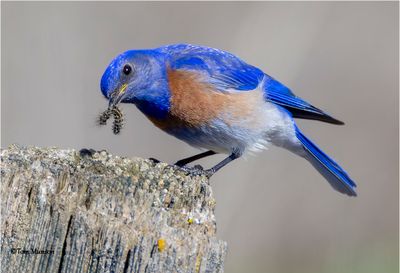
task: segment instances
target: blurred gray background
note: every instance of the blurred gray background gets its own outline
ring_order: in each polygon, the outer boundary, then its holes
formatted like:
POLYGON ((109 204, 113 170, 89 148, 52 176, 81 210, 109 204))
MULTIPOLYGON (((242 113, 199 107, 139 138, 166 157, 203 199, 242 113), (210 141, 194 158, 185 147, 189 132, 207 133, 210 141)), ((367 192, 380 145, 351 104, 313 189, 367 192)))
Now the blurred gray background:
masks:
MULTIPOLYGON (((225 269, 227 273, 245 272, 302 273, 398 272, 398 165, 398 124, 398 59, 398 2, 260 2, 256 3, 122 2, 117 3, 97 2, 30 3, 2 2, 1 22, 2 40, 1 147, 6 147, 11 143, 79 149, 83 147, 106 149, 115 155, 153 157, 169 162, 194 154, 196 150, 157 129, 132 105, 122 105, 127 123, 120 136, 113 135, 110 127, 96 127, 96 116, 108 106, 99 89, 99 80, 108 63, 119 53, 128 49, 156 47, 163 44, 183 42, 206 45, 230 51, 286 84, 298 95, 347 123, 344 127, 309 121, 299 121, 299 127, 347 170, 358 184, 359 198, 349 198, 334 191, 308 162, 283 150, 273 148, 256 156, 237 160, 217 173, 211 180, 217 202, 218 236, 230 245, 225 269)), ((222 159, 221 155, 199 162, 208 167, 222 159)))

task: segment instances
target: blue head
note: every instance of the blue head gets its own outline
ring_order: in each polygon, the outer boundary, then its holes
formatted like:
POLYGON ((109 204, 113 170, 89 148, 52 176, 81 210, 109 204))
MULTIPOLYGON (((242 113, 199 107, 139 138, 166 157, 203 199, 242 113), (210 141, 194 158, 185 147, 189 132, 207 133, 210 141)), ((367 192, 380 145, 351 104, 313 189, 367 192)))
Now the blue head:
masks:
POLYGON ((160 118, 166 115, 169 109, 169 97, 170 99, 166 71, 165 59, 163 54, 154 50, 130 50, 118 55, 108 66, 101 79, 101 90, 103 94, 109 101, 110 107, 119 103, 135 103, 141 111, 148 115, 160 118))

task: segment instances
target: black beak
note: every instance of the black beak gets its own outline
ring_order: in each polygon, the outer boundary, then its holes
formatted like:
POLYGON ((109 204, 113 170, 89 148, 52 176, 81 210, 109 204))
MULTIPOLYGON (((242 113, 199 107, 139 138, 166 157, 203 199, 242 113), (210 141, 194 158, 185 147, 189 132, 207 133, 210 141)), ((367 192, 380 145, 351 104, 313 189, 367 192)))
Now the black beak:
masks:
POLYGON ((121 86, 116 89, 116 90, 111 93, 109 100, 109 109, 113 108, 113 107, 118 105, 124 97, 126 91, 127 85, 128 84, 122 84, 121 86))

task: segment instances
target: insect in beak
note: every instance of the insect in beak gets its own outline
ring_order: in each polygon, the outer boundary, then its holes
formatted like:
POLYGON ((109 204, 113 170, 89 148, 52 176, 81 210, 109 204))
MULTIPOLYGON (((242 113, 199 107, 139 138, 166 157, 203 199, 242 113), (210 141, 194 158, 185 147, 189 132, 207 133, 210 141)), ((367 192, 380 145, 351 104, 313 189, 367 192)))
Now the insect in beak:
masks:
POLYGON ((113 125, 112 129, 114 134, 119 134, 123 126, 123 114, 121 110, 115 105, 112 106, 107 109, 99 116, 98 120, 98 124, 101 125, 106 125, 108 119, 110 119, 112 115, 114 118, 113 125))
POLYGON ((108 119, 110 119, 113 115, 114 119, 113 126, 113 130, 114 134, 119 134, 122 128, 123 124, 123 114, 119 108, 118 109, 118 104, 121 102, 124 97, 125 93, 126 95, 127 84, 123 84, 113 92, 111 93, 109 101, 109 105, 107 109, 99 116, 98 120, 98 124, 101 125, 106 125, 108 119))

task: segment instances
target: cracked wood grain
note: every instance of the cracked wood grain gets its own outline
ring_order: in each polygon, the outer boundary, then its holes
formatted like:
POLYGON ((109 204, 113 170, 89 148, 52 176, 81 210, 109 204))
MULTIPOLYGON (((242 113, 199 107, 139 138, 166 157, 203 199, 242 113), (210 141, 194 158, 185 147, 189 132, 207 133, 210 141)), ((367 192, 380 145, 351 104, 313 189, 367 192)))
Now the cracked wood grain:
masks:
POLYGON ((129 159, 111 155, 103 151, 92 156, 81 157, 76 151, 51 148, 23 147, 13 145, 1 151, 1 218, 0 259, 2 272, 180 272, 223 272, 223 265, 226 252, 226 243, 216 238, 215 202, 208 180, 204 177, 188 177, 182 172, 164 163, 158 163, 138 158, 129 159))

